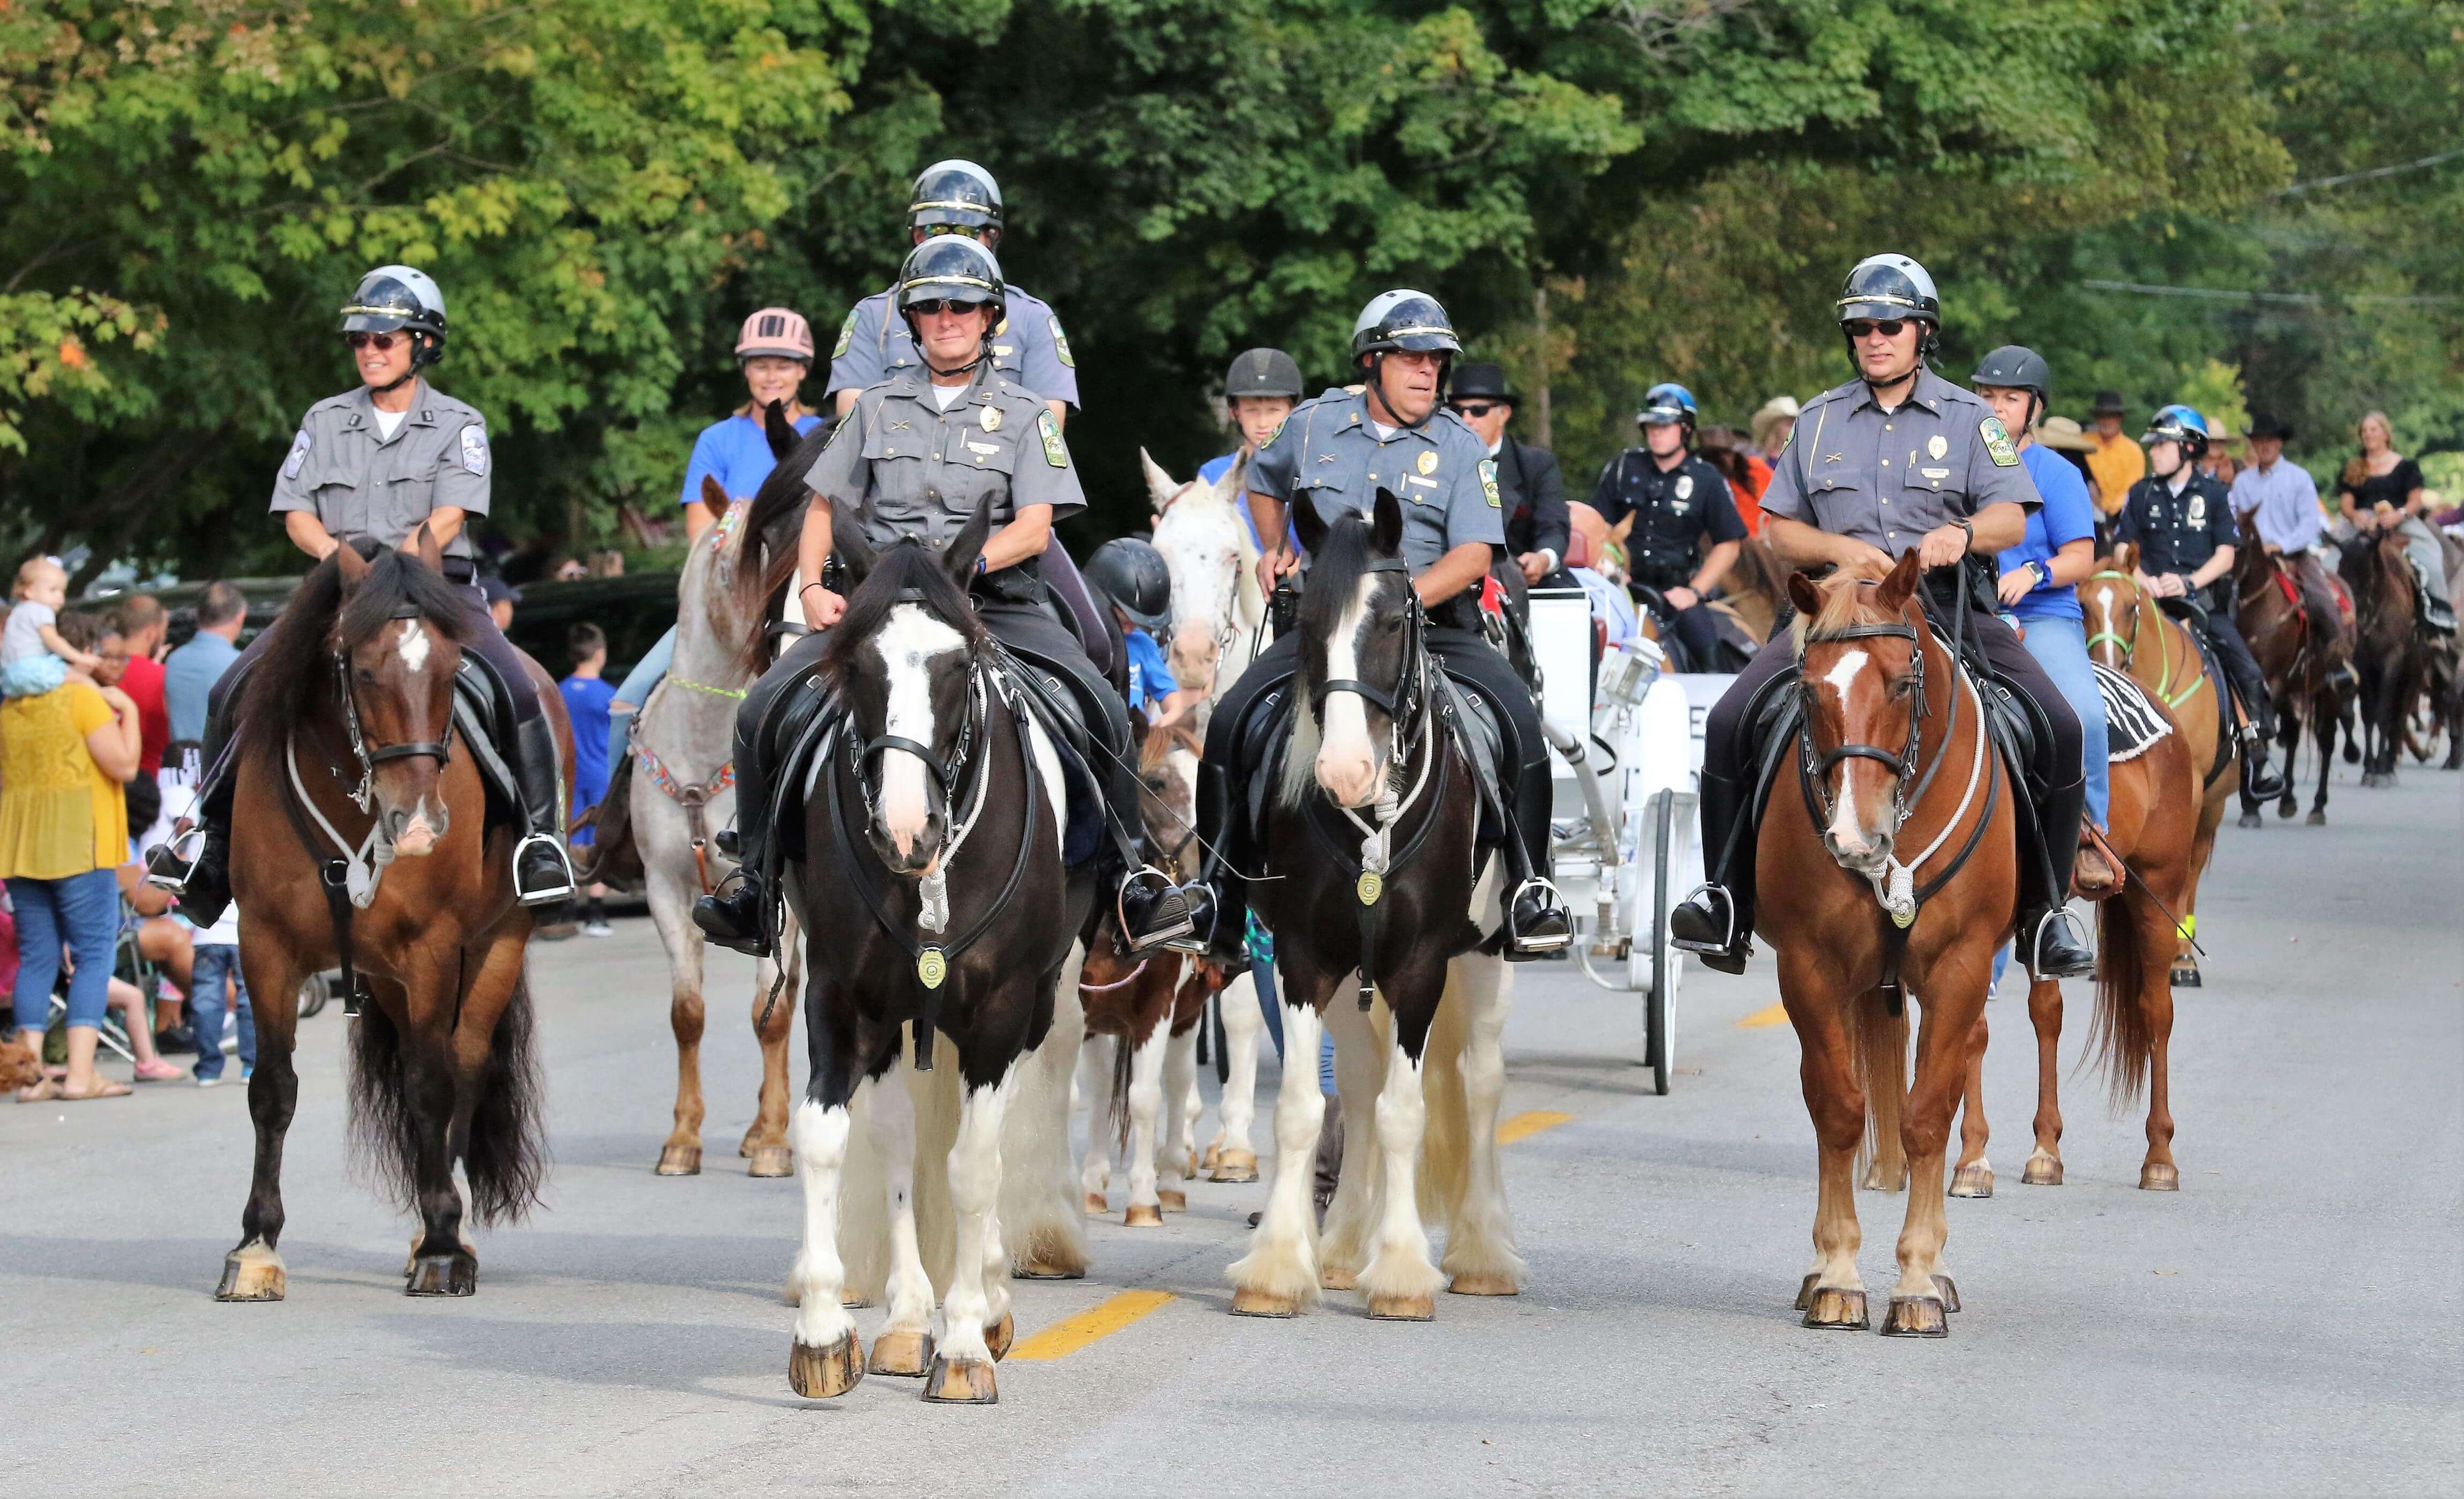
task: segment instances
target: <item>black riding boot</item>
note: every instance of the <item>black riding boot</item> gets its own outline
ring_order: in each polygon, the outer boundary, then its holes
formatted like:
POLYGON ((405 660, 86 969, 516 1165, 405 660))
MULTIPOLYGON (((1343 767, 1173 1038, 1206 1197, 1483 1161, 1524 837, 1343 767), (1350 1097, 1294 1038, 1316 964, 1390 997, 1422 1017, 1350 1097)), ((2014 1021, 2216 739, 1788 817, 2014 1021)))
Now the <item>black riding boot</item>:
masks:
POLYGON ((1746 787, 1732 777, 1705 768, 1701 777, 1701 808, 1705 845, 1715 863, 1705 883, 1671 910, 1670 931, 1673 946, 1696 954, 1706 966, 1729 974, 1743 973, 1752 936, 1755 847, 1752 827, 1744 826, 1746 787))
POLYGON ((1245 885, 1237 866, 1247 858, 1245 849, 1236 849, 1238 817, 1228 776, 1221 765, 1200 761, 1197 793, 1198 827, 1206 841, 1199 888, 1204 893, 1206 911, 1193 913, 1193 937, 1204 943, 1199 952, 1234 976, 1250 966, 1245 939, 1247 919, 1245 885))
POLYGON ((2077 855, 2079 828, 2087 799, 2083 781, 2076 781, 2047 793, 2040 822, 2024 798, 2019 799, 2021 828, 2018 941, 2022 959, 2038 978, 2090 977, 2095 972, 2095 953, 2081 941, 2066 904, 2077 855))
POLYGON ((563 774, 552 727, 543 715, 517 725, 517 773, 527 828, 515 852, 515 892, 521 904, 534 908, 559 906, 575 893, 577 882, 565 845, 563 774))
POLYGON ((1116 871, 1117 910, 1124 940, 1133 952, 1164 943, 1189 941, 1200 936, 1194 924, 1194 900, 1188 889, 1174 882, 1168 874, 1146 861, 1143 837, 1142 788, 1137 776, 1115 759, 1106 765, 1107 813, 1121 836, 1117 851, 1123 867, 1116 871))
POLYGON ((721 833, 721 851, 738 859, 737 868, 722 880, 715 892, 697 897, 691 911, 693 922, 709 941, 753 958, 771 956, 768 912, 771 903, 767 875, 771 837, 772 791, 761 743, 766 738, 759 724, 748 724, 748 715, 738 714, 733 741, 737 787, 737 814, 733 839, 721 833))
POLYGON ((1550 878, 1549 772, 1545 759, 1535 766, 1521 767, 1514 789, 1514 827, 1507 829, 1504 844, 1514 884, 1507 903, 1505 956, 1508 961, 1532 961, 1567 948, 1573 939, 1573 922, 1568 905, 1550 878))
POLYGON ((2273 767, 2270 728, 2275 720, 2271 701, 2263 678, 2253 677, 2234 684, 2249 721, 2236 727, 2241 748, 2243 792, 2260 802, 2280 797, 2286 789, 2284 780, 2273 767))
POLYGON ((208 743, 216 753, 205 759, 191 830, 147 851, 147 883, 178 895, 181 915, 201 930, 218 922, 231 901, 228 865, 231 816, 237 774, 214 726, 209 726, 208 743))

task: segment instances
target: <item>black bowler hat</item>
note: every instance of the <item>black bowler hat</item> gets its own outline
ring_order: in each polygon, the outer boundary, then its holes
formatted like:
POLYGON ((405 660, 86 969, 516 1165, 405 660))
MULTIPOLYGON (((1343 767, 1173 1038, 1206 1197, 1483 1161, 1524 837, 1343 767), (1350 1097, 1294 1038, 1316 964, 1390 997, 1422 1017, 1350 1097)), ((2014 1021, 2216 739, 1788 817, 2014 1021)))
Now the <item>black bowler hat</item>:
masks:
POLYGON ((1471 363, 1460 366, 1454 371, 1449 389, 1449 400, 1456 401, 1477 399, 1502 402, 1508 405, 1519 404, 1516 396, 1510 391, 1502 366, 1492 363, 1471 363))
POLYGON ((2252 438, 2270 438, 2279 440, 2290 440, 2293 435, 2293 428, 2276 416, 2263 414, 2253 417, 2248 434, 2252 438))
POLYGON ((2122 394, 2118 390, 2106 389, 2095 392, 2091 411, 2093 415, 2114 414, 2119 415, 2125 413, 2122 394))

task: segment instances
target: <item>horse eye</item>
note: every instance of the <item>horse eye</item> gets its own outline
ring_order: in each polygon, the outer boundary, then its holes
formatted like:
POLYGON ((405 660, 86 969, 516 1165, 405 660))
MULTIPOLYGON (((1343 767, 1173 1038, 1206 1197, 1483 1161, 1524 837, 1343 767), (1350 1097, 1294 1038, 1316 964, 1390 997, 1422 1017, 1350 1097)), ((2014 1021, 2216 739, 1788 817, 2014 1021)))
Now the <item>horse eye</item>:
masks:
POLYGON ((363 683, 372 684, 376 681, 376 675, 372 670, 363 667, 356 670, 356 676, 359 681, 363 683))
POLYGON ((1405 623, 1404 616, 1399 613, 1381 619, 1379 627, 1381 633, 1392 634, 1397 633, 1402 629, 1405 623))

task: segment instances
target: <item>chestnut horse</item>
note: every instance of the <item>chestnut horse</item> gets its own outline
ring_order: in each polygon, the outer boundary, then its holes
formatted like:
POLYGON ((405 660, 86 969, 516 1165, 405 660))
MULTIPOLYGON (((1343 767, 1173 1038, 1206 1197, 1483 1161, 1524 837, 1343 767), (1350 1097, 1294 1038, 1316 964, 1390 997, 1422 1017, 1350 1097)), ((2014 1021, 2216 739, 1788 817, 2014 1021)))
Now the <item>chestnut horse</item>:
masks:
MULTIPOLYGON (((254 994, 294 995, 311 976, 347 962, 365 981, 371 1001, 351 1025, 353 1131, 377 1178, 422 1217, 406 1273, 407 1294, 471 1295, 476 1288, 476 1257, 461 1234, 465 1204, 452 1172, 462 1166, 473 1216, 482 1224, 519 1218, 535 1201, 545 1171, 532 1004, 523 971, 533 914, 513 898, 514 827, 487 817, 487 794, 471 747, 454 747, 453 687, 467 601, 438 569, 438 548, 423 526, 413 555, 358 539, 312 569, 275 626, 240 700, 231 868, 244 976, 254 994), (329 908, 326 881, 351 893, 329 908)), ((284 1139, 296 1107, 295 1005, 259 1006, 259 1061, 248 1087, 257 1150, 239 1245, 226 1257, 218 1300, 282 1300, 288 1278, 276 1245, 286 1218, 279 1184, 284 1139)), ((524 657, 569 774, 574 751, 561 698, 545 672, 524 657)))
POLYGON ((2184 904, 2175 908, 2182 918, 2170 978, 2175 987, 2197 987, 2202 982, 2195 949, 2197 884, 2211 858, 2228 802, 2239 784, 2237 750, 2230 707, 2221 701, 2200 644, 2187 626, 2166 614, 2135 583, 2136 543, 2118 543, 2105 564, 2078 585, 2078 595, 2087 622, 2090 659, 2133 676, 2165 707, 2187 740, 2204 780, 2192 852, 2192 887, 2184 904))
MULTIPOLYGON (((2197 827, 2197 767, 2187 738, 2176 727, 2132 758, 2111 763, 2111 795, 2105 844, 2127 871, 2123 884, 2097 893, 2099 968, 2094 1029, 2116 1110, 2130 1104, 2143 1085, 2148 1090, 2147 1146, 2139 1185, 2149 1190, 2178 1190, 2179 1176, 2169 1148, 2174 1129, 2168 1102, 2168 1053, 2173 1007, 2168 959, 2177 937, 2174 914, 2183 910, 2196 880, 2192 855, 2197 827)), ((2057 1063, 2064 1000, 2057 981, 2037 978, 2029 988, 2029 1011, 2037 1041, 2039 1098, 2035 1122, 2035 1146, 2021 1178, 2029 1185, 2061 1185, 2063 1179, 2057 1063)), ((1952 1195, 1990 1198, 1994 1175, 1985 1154, 1990 1134, 1983 1109, 1983 1064, 1989 1023, 1980 1015, 1973 1040, 1962 1123, 1962 1149, 1952 1195)))
POLYGON ((1757 929, 1775 951, 1783 1003, 1802 1045, 1801 1083, 1820 1148, 1814 1265, 1796 1298, 1807 1327, 1861 1330, 1869 1324, 1858 1265, 1857 1155, 1869 1136, 1888 1180, 1905 1160, 1909 1194, 1885 1335, 1944 1336, 1960 1297, 1943 1264, 1947 1142, 1991 981, 1993 951, 2013 928, 2017 902, 2016 788, 1990 739, 1977 689, 1952 652, 1933 637, 1917 599, 1920 561, 1913 550, 1885 575, 1876 566, 1841 570, 1820 583, 1793 574, 1789 593, 1799 616, 1802 709, 1794 775, 1774 775, 1758 836, 1757 929), (1913 1087, 1908 1084, 1906 996, 1923 1003, 1913 1087))
MULTIPOLYGON (((2278 816, 2289 820, 2299 808, 2294 781, 2299 745, 2305 721, 2316 738, 2319 755, 2319 781, 2308 826, 2324 826, 2330 775, 2339 726, 2349 705, 2350 693, 2337 685, 2352 654, 2355 630, 2340 611, 2325 620, 2312 618, 2303 606, 2291 562, 2265 550, 2251 516, 2243 516, 2233 572, 2236 620, 2264 675, 2278 716, 2276 737, 2285 755, 2285 788, 2278 802, 2278 816)), ((2245 789, 2242 793, 2242 827, 2260 827, 2259 802, 2245 789)))

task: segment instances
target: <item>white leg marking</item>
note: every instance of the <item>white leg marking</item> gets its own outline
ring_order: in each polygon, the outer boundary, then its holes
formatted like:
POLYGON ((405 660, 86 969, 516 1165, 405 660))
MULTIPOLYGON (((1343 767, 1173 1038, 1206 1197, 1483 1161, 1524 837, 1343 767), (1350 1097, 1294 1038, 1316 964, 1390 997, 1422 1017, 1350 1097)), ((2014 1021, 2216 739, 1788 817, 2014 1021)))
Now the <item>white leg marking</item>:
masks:
POLYGON ((1219 1150, 1237 1150, 1254 1155, 1251 1132, 1256 1111, 1255 1089, 1260 1037, 1264 1030, 1264 1019, 1252 977, 1245 972, 1221 990, 1218 1000, 1221 1012, 1230 1070, 1219 1105, 1220 1129, 1219 1150))
POLYGON ((799 1302, 795 1324, 795 1339, 808 1348, 823 1349, 833 1345, 851 1332, 851 1322, 841 1303, 844 1271, 836 1242, 840 1180, 849 1135, 849 1116, 845 1107, 825 1108, 808 1098, 799 1103, 790 1124, 791 1145, 804 1194, 804 1235, 789 1284, 799 1302))
POLYGON ((1376 1233, 1372 1259, 1358 1276, 1358 1289, 1368 1297, 1413 1297, 1432 1295, 1443 1286, 1443 1278, 1431 1263, 1417 1199, 1416 1170, 1426 1120, 1421 1064, 1406 1055, 1397 1040, 1390 1042, 1385 1056, 1385 1079, 1376 1103, 1375 1132, 1383 1168, 1376 1233))
POLYGON ((1310 1197, 1312 1162, 1325 1105, 1318 1089, 1316 1062, 1321 1024, 1315 1009, 1287 1005, 1283 1011, 1287 1056, 1275 1117, 1275 1166, 1266 1205, 1246 1255, 1228 1268, 1228 1277, 1235 1288, 1306 1307, 1318 1301, 1321 1293, 1315 1249, 1316 1226, 1310 1197))
POLYGON ((1446 1003, 1468 1002, 1470 1011, 1463 1045, 1463 1079, 1466 1096, 1468 1168, 1463 1201, 1448 1232, 1442 1268, 1450 1275, 1501 1275, 1520 1286, 1525 1267, 1515 1249, 1495 1134, 1504 1080, 1502 1031, 1512 1006, 1512 968, 1501 959, 1470 954, 1454 959, 1452 980, 1459 987, 1446 1003))
POLYGON ((961 1105, 958 1135, 950 1157, 949 1186, 957 1227, 957 1258, 944 1305, 944 1326, 938 1342, 944 1356, 952 1359, 991 1360, 983 1334, 991 1306, 985 1289, 987 1255, 1002 1172, 1000 1146, 1001 1118, 1008 1092, 1006 1078, 1001 1086, 968 1091, 961 1105))
POLYGON ((916 1124, 913 1100, 903 1081, 893 1073, 873 1089, 869 1133, 884 1174, 883 1206, 887 1215, 891 1260, 886 1294, 888 1316, 882 1332, 928 1332, 934 1299, 932 1284, 920 1255, 913 1193, 916 1124))
MULTIPOLYGON (((1320 1264, 1328 1270, 1355 1276, 1368 1258, 1384 1183, 1383 1163, 1376 1148, 1377 1098, 1385 1080, 1386 1030, 1391 1028, 1391 1017, 1381 1003, 1369 1014, 1361 1013, 1341 986, 1324 1023, 1335 1039, 1335 1078, 1342 1110, 1343 1141, 1336 1188, 1320 1233, 1320 1264)), ((1313 1059, 1308 1069, 1315 1077, 1313 1059)))
POLYGON ((1158 1201, 1155 1158, 1157 1125, 1164 1095, 1161 1081, 1166 1050, 1169 1045, 1168 1023, 1158 1021, 1153 1032, 1133 1053, 1128 1105, 1131 1122, 1131 1135, 1128 1148, 1129 1200, 1131 1206, 1156 1207, 1158 1201))
POLYGON ((1163 1135, 1157 1147, 1158 1176, 1166 1181, 1185 1182, 1192 1171, 1197 1121, 1203 1109, 1203 1100, 1198 1088, 1195 1064, 1198 1031, 1194 1026, 1190 1031, 1168 1039, 1163 1072, 1163 1094, 1166 1110, 1163 1135))
POLYGON ((1087 1143, 1081 1173, 1081 1188, 1089 1198, 1102 1196, 1108 1190, 1114 1128, 1111 1105, 1111 1073, 1118 1040, 1108 1035, 1089 1035, 1082 1044, 1076 1089, 1088 1104, 1087 1143))
POLYGON ((1074 946, 1056 981, 1053 1024, 1041 1047, 1017 1065, 1015 1095, 1003 1111, 1002 1142, 1003 1172, 1000 1204, 1002 1242, 1015 1264, 1047 1270, 1083 1270, 1089 1263, 1081 1199, 1071 1161, 1069 1098, 1073 1067, 1084 1032, 1083 1009, 1075 987, 1083 953, 1074 946))

